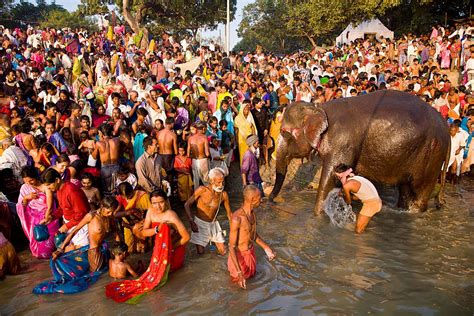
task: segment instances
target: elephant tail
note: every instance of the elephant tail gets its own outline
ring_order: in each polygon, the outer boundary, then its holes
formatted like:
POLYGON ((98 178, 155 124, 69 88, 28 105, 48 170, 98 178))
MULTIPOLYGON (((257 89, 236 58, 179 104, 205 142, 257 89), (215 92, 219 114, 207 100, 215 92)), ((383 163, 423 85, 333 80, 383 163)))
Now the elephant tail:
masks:
POLYGON ((445 159, 440 177, 440 189, 437 195, 436 200, 436 207, 439 208, 445 204, 444 194, 444 190, 446 181, 446 177, 447 171, 449 167, 448 165, 449 163, 451 151, 451 143, 449 140, 448 144, 448 148, 445 159))

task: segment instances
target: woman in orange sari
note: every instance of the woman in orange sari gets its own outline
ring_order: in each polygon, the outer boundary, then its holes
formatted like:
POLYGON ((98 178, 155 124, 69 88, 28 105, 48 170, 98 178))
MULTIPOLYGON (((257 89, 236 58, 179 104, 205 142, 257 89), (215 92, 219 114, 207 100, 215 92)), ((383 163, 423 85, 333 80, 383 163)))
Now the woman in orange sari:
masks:
POLYGON ((155 236, 155 243, 149 267, 146 271, 139 279, 133 280, 128 280, 112 283, 106 286, 106 296, 117 302, 125 302, 129 304, 136 304, 142 296, 156 288, 162 287, 168 281, 168 274, 182 267, 184 262, 185 248, 190 236, 184 225, 177 214, 167 207, 168 203, 166 193, 156 190, 150 194, 151 206, 148 210, 141 234, 145 237, 150 236, 155 236))
POLYGON ((143 220, 145 212, 150 206, 150 202, 148 194, 144 191, 140 190, 134 190, 131 184, 127 182, 122 182, 117 188, 119 194, 116 198, 119 203, 121 208, 113 215, 116 217, 122 217, 124 224, 124 239, 130 253, 139 252, 138 242, 137 238, 133 234, 132 229, 135 223, 143 220))
POLYGON ((181 202, 186 202, 193 193, 193 182, 191 174, 192 161, 186 154, 186 143, 181 143, 178 147, 178 154, 175 158, 174 163, 174 168, 179 176, 177 176, 178 182, 178 196, 181 202))

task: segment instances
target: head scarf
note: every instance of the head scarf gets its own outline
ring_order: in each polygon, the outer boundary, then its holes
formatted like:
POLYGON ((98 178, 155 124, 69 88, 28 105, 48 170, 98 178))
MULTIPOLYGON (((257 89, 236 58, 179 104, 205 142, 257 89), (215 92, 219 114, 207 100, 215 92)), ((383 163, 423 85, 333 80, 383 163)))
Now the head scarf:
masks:
POLYGON ((343 185, 347 182, 347 178, 355 176, 355 174, 351 172, 354 170, 351 168, 350 168, 345 171, 341 173, 336 173, 336 175, 340 177, 340 180, 343 185))
POLYGON ((249 136, 248 136, 246 140, 246 142, 247 146, 251 147, 252 146, 257 142, 258 142, 258 136, 254 134, 253 134, 249 136))
POLYGON ((239 114, 235 117, 234 122, 234 126, 236 126, 239 130, 239 134, 243 137, 247 138, 246 137, 251 134, 254 134, 258 135, 258 134, 255 122, 253 117, 250 111, 247 117, 244 116, 243 111, 247 105, 242 104, 239 110, 239 114))

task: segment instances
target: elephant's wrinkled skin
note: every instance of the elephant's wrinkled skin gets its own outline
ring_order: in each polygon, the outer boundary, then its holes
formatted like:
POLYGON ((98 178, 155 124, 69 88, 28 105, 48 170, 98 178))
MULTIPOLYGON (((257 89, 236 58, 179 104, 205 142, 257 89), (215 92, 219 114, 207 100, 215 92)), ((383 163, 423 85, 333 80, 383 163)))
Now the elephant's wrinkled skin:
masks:
MULTIPOLYGON (((426 210, 428 201, 440 174, 443 163, 449 159, 450 138, 446 124, 438 112, 417 97, 404 92, 385 90, 362 96, 335 100, 322 104, 319 108, 309 103, 296 103, 289 105, 284 115, 280 134, 277 144, 276 183, 270 196, 271 200, 277 196, 283 184, 290 159, 308 157, 315 149, 321 158, 322 169, 315 208, 317 215, 322 211, 322 204, 328 193, 335 185, 332 173, 335 166, 342 163, 352 166, 355 172, 375 182, 399 186, 400 193, 399 206, 420 211, 426 210)), ((443 184, 437 199, 440 203, 444 182, 445 170, 443 170, 443 184)))

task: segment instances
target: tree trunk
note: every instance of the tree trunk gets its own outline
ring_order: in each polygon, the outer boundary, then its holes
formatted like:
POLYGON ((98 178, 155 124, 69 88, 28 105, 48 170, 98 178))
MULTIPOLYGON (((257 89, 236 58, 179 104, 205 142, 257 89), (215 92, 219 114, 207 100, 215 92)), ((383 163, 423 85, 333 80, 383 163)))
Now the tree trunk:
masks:
POLYGON ((316 48, 317 44, 313 38, 307 34, 306 35, 306 36, 310 42, 313 48, 316 48))
MULTIPOLYGON (((138 35, 142 30, 143 32, 143 36, 139 46, 140 46, 140 49, 146 51, 148 47, 149 43, 148 38, 149 34, 147 28, 143 27, 140 26, 141 19, 136 18, 130 13, 129 8, 129 0, 123 0, 122 10, 122 14, 125 20, 128 24, 134 33, 138 35)), ((137 15, 141 17, 141 12, 137 15)))
POLYGON ((197 28, 192 28, 191 30, 193 39, 196 40, 197 34, 199 29, 197 28))

